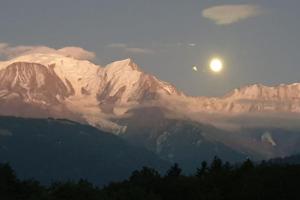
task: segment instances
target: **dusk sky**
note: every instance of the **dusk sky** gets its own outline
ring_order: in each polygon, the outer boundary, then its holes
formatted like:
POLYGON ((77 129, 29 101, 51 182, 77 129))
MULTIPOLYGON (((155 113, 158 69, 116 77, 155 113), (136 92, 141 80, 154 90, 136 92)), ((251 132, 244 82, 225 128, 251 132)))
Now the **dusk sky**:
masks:
POLYGON ((220 96, 235 88, 254 83, 260 83, 268 85, 276 85, 282 83, 300 82, 300 20, 300 0, 165 0, 0 0, 0 56, 2 60, 18 55, 15 51, 25 47, 45 46, 57 49, 69 46, 77 46, 95 53, 95 57, 91 56, 94 62, 103 66, 113 61, 131 57, 143 70, 175 85, 187 94, 192 95, 220 96), (215 56, 222 58, 224 62, 224 70, 218 74, 207 71, 208 61, 215 56), (193 66, 197 66, 199 72, 193 71, 193 66))

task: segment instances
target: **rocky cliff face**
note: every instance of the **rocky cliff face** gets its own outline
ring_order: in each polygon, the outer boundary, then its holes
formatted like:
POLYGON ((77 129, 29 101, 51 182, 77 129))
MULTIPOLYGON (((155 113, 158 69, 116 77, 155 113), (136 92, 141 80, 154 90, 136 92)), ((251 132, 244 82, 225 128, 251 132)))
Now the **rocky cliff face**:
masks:
POLYGON ((11 64, 4 69, 0 70, 0 82, 1 98, 6 99, 13 98, 13 96, 18 97, 27 102, 31 102, 43 104, 57 104, 61 100, 63 100, 75 93, 74 89, 68 80, 69 79, 65 79, 66 84, 60 79, 54 71, 55 64, 51 66, 47 67, 41 64, 34 63, 20 62, 15 63, 11 64))

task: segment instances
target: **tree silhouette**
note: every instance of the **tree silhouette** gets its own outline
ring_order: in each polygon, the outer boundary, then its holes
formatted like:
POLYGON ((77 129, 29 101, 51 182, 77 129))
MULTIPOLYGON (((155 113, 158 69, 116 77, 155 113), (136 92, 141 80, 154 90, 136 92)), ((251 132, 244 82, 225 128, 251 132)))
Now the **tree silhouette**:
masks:
POLYGON ((216 156, 215 156, 212 162, 210 167, 210 171, 213 173, 217 173, 222 171, 223 167, 223 163, 221 159, 216 156))
POLYGON ((203 161, 201 164, 201 168, 197 168, 196 176, 200 178, 204 177, 205 175, 206 173, 207 175, 208 169, 208 165, 206 161, 203 161))
POLYGON ((265 162, 256 165, 249 159, 244 162, 240 165, 233 166, 228 163, 223 164, 221 159, 215 157, 209 167, 206 162, 202 162, 201 168, 197 170, 196 176, 187 176, 181 173, 182 171, 177 164, 171 166, 164 178, 153 168, 144 167, 140 170, 134 171, 128 180, 113 183, 101 188, 96 187, 92 184, 85 180, 61 182, 54 183, 49 187, 42 187, 39 182, 33 180, 26 180, 22 181, 16 178, 15 173, 8 164, 0 164, 0 199, 7 200, 112 200, 180 200, 184 199, 193 200, 242 200, 265 199, 280 200, 284 199, 289 200, 299 199, 299 191, 300 165, 281 165, 265 162))
POLYGON ((182 170, 176 162, 167 172, 166 177, 179 177, 181 174, 182 170))
POLYGON ((8 199, 13 197, 11 196, 15 196, 14 193, 16 194, 17 193, 18 181, 16 177, 14 172, 8 163, 4 164, 0 164, 0 195, 1 199, 7 198, 8 199))

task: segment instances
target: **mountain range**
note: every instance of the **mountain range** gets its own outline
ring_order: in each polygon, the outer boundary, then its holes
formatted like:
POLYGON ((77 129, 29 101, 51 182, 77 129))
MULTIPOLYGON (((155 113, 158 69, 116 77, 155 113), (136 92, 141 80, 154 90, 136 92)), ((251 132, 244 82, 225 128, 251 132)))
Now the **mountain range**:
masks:
POLYGON ((284 84, 272 87, 259 84, 250 85, 236 89, 221 97, 197 97, 189 96, 171 84, 160 80, 153 75, 145 73, 132 59, 128 59, 114 62, 104 67, 86 61, 54 54, 36 54, 22 55, 22 56, 0 63, 0 115, 28 118, 62 118, 89 125, 117 136, 132 145, 141 147, 153 152, 160 158, 170 162, 178 162, 188 169, 198 166, 203 159, 210 159, 215 155, 219 155, 228 161, 239 161, 249 157, 256 159, 263 159, 289 155, 299 153, 300 137, 299 133, 300 107, 300 83, 284 84))

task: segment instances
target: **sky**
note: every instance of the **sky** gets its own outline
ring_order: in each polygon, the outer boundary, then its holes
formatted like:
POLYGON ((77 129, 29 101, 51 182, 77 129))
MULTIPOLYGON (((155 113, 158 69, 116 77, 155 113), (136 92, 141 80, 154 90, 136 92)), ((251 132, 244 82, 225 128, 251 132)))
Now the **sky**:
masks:
POLYGON ((145 71, 173 84, 187 94, 195 96, 221 96, 233 89, 255 83, 259 83, 272 86, 284 83, 300 82, 300 20, 300 0, 175 0, 0 0, 0 58, 4 60, 16 56, 27 51, 55 51, 65 54, 72 54, 81 59, 88 59, 103 66, 113 61, 131 58, 145 71), (211 73, 207 68, 209 60, 215 56, 221 57, 224 62, 224 70, 218 74, 211 73), (194 65, 198 67, 198 72, 193 70, 194 65))

